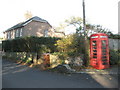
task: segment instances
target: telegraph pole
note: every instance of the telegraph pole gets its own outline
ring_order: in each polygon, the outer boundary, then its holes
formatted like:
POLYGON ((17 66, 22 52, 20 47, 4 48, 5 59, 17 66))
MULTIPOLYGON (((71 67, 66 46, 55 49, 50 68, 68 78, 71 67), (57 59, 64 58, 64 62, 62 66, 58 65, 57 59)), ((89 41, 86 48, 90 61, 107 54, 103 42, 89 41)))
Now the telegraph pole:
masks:
POLYGON ((87 67, 89 64, 89 44, 87 38, 86 30, 86 26, 85 13, 85 2, 86 1, 82 0, 83 8, 83 23, 84 37, 84 51, 85 49, 84 58, 83 65, 87 67))
POLYGON ((86 39, 86 27, 85 14, 85 1, 83 0, 82 4, 83 2, 83 25, 84 35, 86 39))

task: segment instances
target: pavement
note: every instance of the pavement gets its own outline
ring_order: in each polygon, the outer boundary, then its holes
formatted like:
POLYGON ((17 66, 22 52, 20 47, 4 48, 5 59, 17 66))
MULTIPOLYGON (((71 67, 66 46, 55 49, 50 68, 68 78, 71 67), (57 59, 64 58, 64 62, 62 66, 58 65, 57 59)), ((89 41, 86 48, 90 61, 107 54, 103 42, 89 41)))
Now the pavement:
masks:
POLYGON ((99 73, 83 73, 77 72, 79 73, 66 74, 54 73, 56 72, 41 71, 40 69, 32 68, 29 67, 25 65, 22 65, 11 62, 7 60, 2 60, 1 58, 2 62, 2 88, 118 88, 118 86, 120 86, 118 82, 118 74, 116 73, 101 74, 99 73))

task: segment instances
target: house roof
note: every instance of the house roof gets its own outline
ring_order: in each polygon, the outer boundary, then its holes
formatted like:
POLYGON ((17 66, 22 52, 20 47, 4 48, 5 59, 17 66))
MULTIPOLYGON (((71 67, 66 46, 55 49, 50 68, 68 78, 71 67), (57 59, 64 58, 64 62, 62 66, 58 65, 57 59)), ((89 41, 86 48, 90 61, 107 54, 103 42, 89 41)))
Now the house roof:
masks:
POLYGON ((8 31, 18 28, 22 27, 26 25, 32 21, 36 21, 49 23, 45 20, 43 19, 42 19, 37 16, 36 16, 34 17, 33 17, 28 20, 24 22, 19 23, 10 28, 5 31, 5 32, 8 31))
POLYGON ((65 32, 57 31, 54 32, 56 33, 60 33, 64 35, 65 35, 65 32))

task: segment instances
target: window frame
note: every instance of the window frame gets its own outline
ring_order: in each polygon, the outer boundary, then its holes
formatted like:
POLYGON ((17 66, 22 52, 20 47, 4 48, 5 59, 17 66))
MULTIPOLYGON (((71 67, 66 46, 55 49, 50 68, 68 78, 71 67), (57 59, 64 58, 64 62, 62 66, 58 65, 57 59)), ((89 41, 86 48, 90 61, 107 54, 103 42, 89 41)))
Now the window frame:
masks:
POLYGON ((23 29, 21 27, 20 32, 20 37, 22 37, 23 33, 23 29))
POLYGON ((44 31, 44 37, 48 37, 48 29, 47 29, 45 30, 44 31))
POLYGON ((16 31, 15 36, 18 37, 19 37, 19 34, 18 36, 19 32, 17 28, 16 31))

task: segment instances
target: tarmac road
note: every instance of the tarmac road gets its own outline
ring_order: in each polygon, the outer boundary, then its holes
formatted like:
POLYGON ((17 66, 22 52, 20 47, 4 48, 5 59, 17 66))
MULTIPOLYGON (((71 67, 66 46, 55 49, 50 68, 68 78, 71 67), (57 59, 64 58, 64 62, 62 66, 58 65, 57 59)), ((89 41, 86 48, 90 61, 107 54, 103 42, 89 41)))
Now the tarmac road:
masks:
POLYGON ((38 69, 34 68, 30 68, 27 66, 23 65, 19 65, 15 63, 6 60, 2 60, 2 88, 118 88, 118 80, 110 75, 92 74, 85 74, 87 73, 79 74, 62 74, 53 72, 41 71, 38 69))

